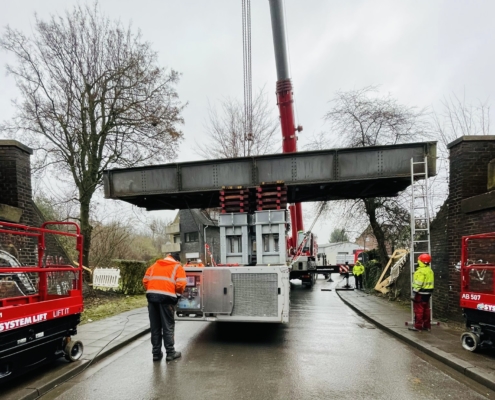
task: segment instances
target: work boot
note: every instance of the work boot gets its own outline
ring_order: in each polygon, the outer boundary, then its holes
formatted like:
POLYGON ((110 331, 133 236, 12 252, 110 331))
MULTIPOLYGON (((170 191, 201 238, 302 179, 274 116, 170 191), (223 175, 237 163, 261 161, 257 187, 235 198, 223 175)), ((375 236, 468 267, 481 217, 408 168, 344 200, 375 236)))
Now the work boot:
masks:
POLYGON ((408 329, 412 331, 419 332, 420 332, 422 331, 414 327, 409 327, 408 329))
POLYGON ((158 353, 160 354, 153 354, 153 361, 160 361, 163 357, 163 352, 158 353))
POLYGON ((176 350, 176 352, 169 354, 167 354, 166 359, 166 361, 172 361, 181 357, 181 352, 177 352, 176 350))

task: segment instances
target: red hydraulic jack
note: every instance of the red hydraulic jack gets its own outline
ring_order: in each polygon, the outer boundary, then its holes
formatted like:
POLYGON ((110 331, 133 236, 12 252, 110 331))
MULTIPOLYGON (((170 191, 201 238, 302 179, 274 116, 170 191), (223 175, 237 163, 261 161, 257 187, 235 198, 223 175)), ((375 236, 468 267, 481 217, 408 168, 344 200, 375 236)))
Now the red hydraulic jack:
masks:
POLYGON ((349 267, 347 261, 345 265, 340 265, 339 268, 341 274, 344 274, 344 278, 346 279, 346 283, 344 286, 335 288, 336 291, 352 291, 355 289, 349 285, 349 267))

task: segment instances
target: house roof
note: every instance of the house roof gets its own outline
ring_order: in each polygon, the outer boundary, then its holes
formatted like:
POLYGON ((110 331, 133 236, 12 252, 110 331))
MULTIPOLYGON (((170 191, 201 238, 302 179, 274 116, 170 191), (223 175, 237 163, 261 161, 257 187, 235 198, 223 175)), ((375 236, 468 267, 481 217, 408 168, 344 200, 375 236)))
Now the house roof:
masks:
POLYGON ((320 249, 325 248, 329 248, 336 247, 344 245, 349 245, 358 247, 360 246, 356 243, 348 242, 334 242, 336 243, 331 243, 319 244, 318 246, 320 249))
POLYGON ((186 213, 191 213, 192 216, 196 223, 199 223, 203 225, 216 226, 218 226, 218 221, 215 221, 211 219, 208 215, 206 211, 199 209, 188 209, 186 210, 181 210, 181 212, 186 213))

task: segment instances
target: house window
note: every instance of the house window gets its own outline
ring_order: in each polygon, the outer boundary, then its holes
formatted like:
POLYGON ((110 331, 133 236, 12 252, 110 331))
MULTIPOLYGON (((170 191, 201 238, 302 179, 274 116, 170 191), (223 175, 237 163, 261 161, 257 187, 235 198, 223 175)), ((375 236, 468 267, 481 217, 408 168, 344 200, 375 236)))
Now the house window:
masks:
POLYGON ((190 233, 185 233, 185 242, 187 243, 198 242, 199 236, 198 237, 198 232, 188 232, 190 233))
POLYGON ((273 236, 274 240, 274 250, 275 252, 279 252, 280 248, 279 247, 279 235, 275 235, 273 236))
POLYGON ((173 242, 176 243, 180 244, 181 243, 180 236, 181 235, 174 235, 173 238, 173 242))

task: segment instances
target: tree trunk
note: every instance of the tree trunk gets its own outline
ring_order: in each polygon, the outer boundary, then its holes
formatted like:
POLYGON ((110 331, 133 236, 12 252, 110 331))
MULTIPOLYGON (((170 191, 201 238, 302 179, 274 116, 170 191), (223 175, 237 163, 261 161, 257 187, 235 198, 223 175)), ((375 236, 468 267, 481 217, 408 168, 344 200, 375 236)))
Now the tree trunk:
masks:
POLYGON ((91 197, 84 197, 80 199, 80 224, 81 232, 83 236, 83 265, 89 268, 89 254, 91 243, 91 233, 93 228, 90 223, 89 213, 90 207, 90 201, 91 197))
POLYGON ((366 198, 368 199, 363 199, 373 233, 377 241, 378 247, 378 251, 383 268, 385 267, 389 259, 385 243, 385 236, 383 230, 378 222, 376 217, 376 213, 377 205, 374 198, 366 198))

